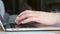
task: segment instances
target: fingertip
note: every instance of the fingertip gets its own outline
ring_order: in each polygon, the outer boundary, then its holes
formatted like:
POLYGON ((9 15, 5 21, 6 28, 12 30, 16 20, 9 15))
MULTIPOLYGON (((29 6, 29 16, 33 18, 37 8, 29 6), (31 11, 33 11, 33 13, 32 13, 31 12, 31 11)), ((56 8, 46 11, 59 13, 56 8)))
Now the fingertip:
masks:
POLYGON ((23 24, 28 23, 23 21, 20 23, 23 24))
POLYGON ((20 23, 20 22, 16 20, 15 21, 15 22, 18 26, 20 23))
POLYGON ((20 25, 22 23, 16 22, 17 25, 20 25))

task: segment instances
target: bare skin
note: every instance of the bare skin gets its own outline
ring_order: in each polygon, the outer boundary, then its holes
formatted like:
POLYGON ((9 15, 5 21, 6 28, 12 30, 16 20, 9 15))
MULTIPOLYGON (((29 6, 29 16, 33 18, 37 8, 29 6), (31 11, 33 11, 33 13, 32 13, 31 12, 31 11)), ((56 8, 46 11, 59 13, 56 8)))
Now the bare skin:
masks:
POLYGON ((60 13, 51 13, 47 12, 37 11, 27 10, 21 13, 17 16, 15 21, 17 25, 18 24, 23 24, 28 23, 32 21, 46 25, 54 25, 59 22, 59 18, 60 14, 59 16, 60 13))

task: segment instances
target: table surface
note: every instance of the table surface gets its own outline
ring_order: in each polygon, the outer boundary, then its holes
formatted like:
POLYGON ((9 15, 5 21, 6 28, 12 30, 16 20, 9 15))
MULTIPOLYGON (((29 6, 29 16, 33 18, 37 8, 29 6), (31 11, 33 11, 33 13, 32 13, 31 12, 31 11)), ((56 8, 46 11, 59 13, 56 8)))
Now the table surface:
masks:
POLYGON ((31 33, 36 34, 38 34, 36 33, 41 34, 60 34, 60 31, 40 31, 38 32, 0 32, 0 34, 33 34, 31 33))

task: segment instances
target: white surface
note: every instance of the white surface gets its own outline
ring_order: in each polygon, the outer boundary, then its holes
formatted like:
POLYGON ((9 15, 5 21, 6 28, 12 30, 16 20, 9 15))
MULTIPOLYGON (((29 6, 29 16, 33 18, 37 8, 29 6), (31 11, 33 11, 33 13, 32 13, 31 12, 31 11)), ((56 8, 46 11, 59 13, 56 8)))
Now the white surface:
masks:
POLYGON ((60 28, 54 27, 45 27, 43 28, 8 28, 5 30, 10 31, 14 31, 19 30, 17 31, 22 31, 26 30, 27 31, 32 30, 36 30, 40 31, 43 30, 41 31, 46 30, 60 30, 60 28))
POLYGON ((57 33, 51 32, 0 32, 0 34, 55 34, 57 33))
POLYGON ((2 1, 0 0, 0 13, 2 17, 4 16, 5 12, 4 5, 2 1))

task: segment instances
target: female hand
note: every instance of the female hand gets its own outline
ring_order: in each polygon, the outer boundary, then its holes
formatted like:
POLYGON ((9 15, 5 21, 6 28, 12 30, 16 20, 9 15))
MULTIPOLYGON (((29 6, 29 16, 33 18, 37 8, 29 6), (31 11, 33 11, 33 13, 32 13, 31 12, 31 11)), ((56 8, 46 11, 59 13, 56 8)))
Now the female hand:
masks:
POLYGON ((57 18, 56 14, 52 13, 45 12, 39 11, 35 11, 27 10, 23 12, 17 16, 15 22, 18 24, 23 24, 28 23, 32 21, 46 25, 55 25, 57 20, 57 18))

